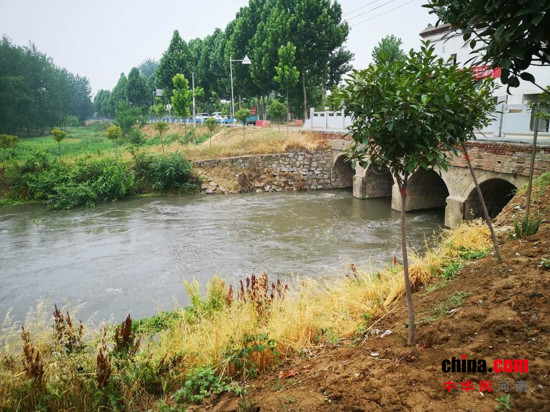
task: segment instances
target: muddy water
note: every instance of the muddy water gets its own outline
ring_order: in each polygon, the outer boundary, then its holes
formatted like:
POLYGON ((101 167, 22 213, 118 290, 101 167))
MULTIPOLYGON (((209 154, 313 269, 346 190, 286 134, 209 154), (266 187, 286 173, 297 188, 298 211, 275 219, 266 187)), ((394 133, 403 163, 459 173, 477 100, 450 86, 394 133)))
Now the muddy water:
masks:
MULTIPOLYGON (((96 319, 122 318, 129 312, 136 318, 171 309, 175 301, 184 304, 188 303, 183 281, 195 278, 203 285, 213 274, 219 274, 234 284, 246 275, 264 272, 291 281, 294 275, 323 276, 340 276, 349 263, 379 267, 399 255, 399 213, 390 211, 390 199, 357 200, 347 191, 315 191, 311 192, 220 196, 198 196, 171 198, 139 198, 99 206, 95 208, 66 211, 48 211, 43 206, 29 205, 0 208, 0 317, 10 308, 16 320, 22 320, 31 307, 43 300, 59 304, 84 304, 79 314, 82 319, 92 316, 96 319)), ((425 237, 438 230, 443 221, 443 213, 430 211, 408 214, 409 241, 415 247, 422 248, 425 237)))

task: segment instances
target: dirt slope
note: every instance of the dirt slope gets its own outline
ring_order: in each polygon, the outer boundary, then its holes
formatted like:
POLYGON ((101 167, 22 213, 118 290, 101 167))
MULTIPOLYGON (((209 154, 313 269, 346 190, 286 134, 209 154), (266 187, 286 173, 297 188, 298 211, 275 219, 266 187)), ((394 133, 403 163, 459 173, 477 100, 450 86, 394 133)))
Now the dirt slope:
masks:
MULTIPOLYGON (((362 342, 341 341, 335 346, 317 348, 287 361, 276 369, 249 383, 247 405, 249 410, 266 411, 371 411, 375 410, 438 411, 494 411, 496 407, 521 411, 550 410, 550 269, 541 266, 541 258, 550 258, 550 229, 548 208, 550 197, 547 192, 538 202, 543 219, 539 233, 522 240, 506 240, 501 248, 505 262, 499 266, 492 257, 472 262, 451 282, 435 281, 414 295, 417 317, 417 346, 406 347, 406 306, 404 300, 398 302, 386 317, 378 320, 362 342), (528 359, 529 373, 442 373, 442 360, 466 355, 467 359, 486 360, 488 369, 495 359, 528 359), (498 382, 509 381, 509 401, 500 398, 507 393, 498 390, 498 382), (479 392, 479 381, 492 381, 491 392, 479 392), (526 382, 526 392, 516 392, 516 381, 526 382), (462 381, 472 381, 474 390, 461 390, 462 381), (449 392, 442 385, 448 381, 454 381, 457 387, 449 392), (382 333, 388 330, 392 333, 382 337, 382 333)), ((224 394, 192 410, 240 411, 240 399, 234 395, 224 394)), ((515 210, 511 206, 504 211, 510 215, 515 210)), ((502 224, 510 224, 509 219, 501 219, 502 224)))

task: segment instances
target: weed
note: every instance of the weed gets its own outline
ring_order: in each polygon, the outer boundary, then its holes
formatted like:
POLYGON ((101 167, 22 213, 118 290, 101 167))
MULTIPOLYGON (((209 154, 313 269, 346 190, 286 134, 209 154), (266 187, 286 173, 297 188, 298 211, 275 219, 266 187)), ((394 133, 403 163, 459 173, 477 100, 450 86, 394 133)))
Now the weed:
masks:
POLYGON ((79 326, 77 329, 73 327, 72 320, 68 311, 66 312, 66 319, 59 309, 54 304, 54 331, 56 338, 58 344, 65 347, 66 350, 69 354, 82 349, 83 345, 82 336, 84 327, 81 320, 79 326))
POLYGON ((531 219, 527 218, 522 220, 520 224, 517 219, 514 222, 514 233, 511 237, 514 239, 518 239, 535 234, 538 232, 540 224, 540 219, 531 219))
POLYGON ((173 398, 178 402, 201 403, 204 399, 212 394, 217 394, 231 390, 227 377, 217 376, 215 370, 209 367, 194 368, 186 375, 183 387, 174 393, 173 398))
POLYGON ((23 359, 22 357, 23 368, 25 372, 28 377, 33 379, 38 382, 41 383, 44 376, 44 367, 39 349, 32 344, 29 333, 25 329, 22 325, 22 330, 21 337, 23 341, 23 359))
MULTIPOLYGON (((274 283, 269 284, 268 276, 265 272, 257 278, 255 275, 246 278, 244 283, 240 280, 240 289, 238 292, 238 299, 244 302, 251 302, 260 316, 266 313, 266 311, 271 305, 274 299, 283 300, 288 289, 288 285, 282 283, 279 279, 274 283)), ((226 300, 230 300, 228 296, 226 300)), ((232 289, 227 293, 232 292, 232 289)))
POLYGON ((546 269, 550 268, 550 259, 542 257, 541 260, 539 267, 546 268, 546 269))
POLYGON ((154 316, 143 318, 132 322, 132 327, 136 333, 141 333, 152 334, 157 333, 163 330, 167 330, 172 328, 179 322, 183 319, 183 312, 175 310, 168 312, 163 311, 154 316))
POLYGON ((128 314, 125 320, 119 325, 115 328, 114 343, 115 345, 113 351, 117 356, 132 358, 138 350, 140 344, 141 338, 136 339, 134 330, 132 327, 132 321, 130 315, 128 314))
POLYGON ((480 249, 482 250, 470 249, 466 248, 462 245, 459 250, 460 257, 463 259, 467 260, 480 259, 485 257, 488 256, 490 249, 480 249))
POLYGON ((423 316, 419 318, 418 323, 431 323, 436 321, 444 317, 451 309, 455 309, 463 305, 465 299, 471 295, 471 292, 460 291, 455 294, 448 297, 433 307, 430 315, 423 316))
POLYGON ((229 346, 223 355, 223 362, 230 367, 230 374, 234 376, 239 377, 245 380, 251 377, 256 377, 259 371, 264 368, 269 363, 269 359, 277 356, 277 344, 275 340, 269 338, 267 334, 245 334, 242 338, 240 343, 237 347, 229 346))
POLYGON ((509 394, 501 396, 495 399, 495 400, 500 403, 495 406, 496 411, 497 410, 511 410, 511 398, 510 394, 509 394))
POLYGON ((453 279, 456 275, 458 273, 463 269, 465 265, 460 261, 450 261, 443 270, 442 277, 447 280, 453 279))

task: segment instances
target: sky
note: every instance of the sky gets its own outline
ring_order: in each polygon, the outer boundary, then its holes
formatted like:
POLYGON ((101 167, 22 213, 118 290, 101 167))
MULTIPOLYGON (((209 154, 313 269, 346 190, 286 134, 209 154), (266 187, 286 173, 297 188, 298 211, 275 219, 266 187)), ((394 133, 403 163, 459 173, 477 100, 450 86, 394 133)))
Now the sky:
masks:
MULTIPOLYGON (((0 0, 0 34, 7 36, 14 44, 23 45, 33 42, 38 50, 52 58, 57 65, 89 79, 93 94, 100 89, 113 89, 122 71, 128 75, 129 70, 149 58, 159 60, 168 46, 174 30, 178 30, 183 39, 203 38, 212 33, 216 27, 223 29, 232 20, 239 9, 248 4, 248 0, 76 0, 0 0)), ((384 36, 393 34, 403 40, 403 49, 418 48, 420 44, 419 32, 430 23, 434 24, 437 19, 421 6, 426 0, 339 0, 343 10, 343 17, 352 26, 346 45, 356 55, 352 65, 358 69, 366 67, 370 61, 373 48, 384 36)), ((232 56, 239 59, 245 56, 232 56)))

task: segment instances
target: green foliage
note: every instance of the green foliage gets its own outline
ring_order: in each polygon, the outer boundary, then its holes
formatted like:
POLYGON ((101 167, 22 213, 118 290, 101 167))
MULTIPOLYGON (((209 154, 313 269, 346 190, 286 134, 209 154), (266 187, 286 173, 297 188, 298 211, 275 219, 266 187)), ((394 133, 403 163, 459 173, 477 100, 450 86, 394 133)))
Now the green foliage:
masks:
POLYGON ((235 346, 234 343, 224 352, 223 359, 223 363, 231 365, 235 371, 235 375, 245 380, 258 375, 259 370, 255 360, 267 352, 273 356, 277 356, 277 342, 269 337, 267 334, 244 334, 239 344, 235 346))
POLYGON ((243 123, 243 127, 244 126, 248 117, 251 116, 251 112, 250 110, 245 108, 240 108, 235 114, 236 119, 243 123))
POLYGON ((534 76, 526 71, 531 64, 546 65, 550 64, 550 43, 548 39, 548 27, 550 27, 550 3, 542 1, 511 0, 504 2, 497 0, 478 1, 462 0, 429 0, 428 4, 424 6, 430 9, 430 13, 437 15, 442 22, 449 23, 457 30, 462 32, 464 41, 469 42, 470 47, 476 55, 475 65, 487 64, 493 67, 502 67, 501 81, 511 87, 518 87, 521 80, 535 82, 534 76))
POLYGON ((179 151, 165 155, 160 155, 140 154, 135 157, 137 179, 143 183, 146 187, 150 187, 152 190, 162 192, 172 192, 176 191, 187 192, 193 190, 196 186, 191 171, 191 164, 179 151))
POLYGON ((290 42, 285 45, 281 46, 278 50, 279 62, 275 68, 276 72, 276 76, 274 76, 274 80, 281 85, 286 92, 287 96, 287 106, 286 111, 290 112, 289 97, 289 91, 298 81, 300 73, 294 64, 295 62, 296 47, 290 42))
POLYGON ((517 219, 514 222, 514 239, 520 239, 537 233, 539 229, 540 223, 540 219, 530 218, 522 219, 520 224, 517 219))
POLYGON ((405 58, 405 54, 401 48, 402 43, 401 39, 393 35, 383 37, 378 44, 374 48, 372 53, 372 57, 376 65, 382 61, 389 63, 387 64, 392 64, 394 61, 403 59, 405 58))
POLYGON ((128 140, 134 145, 139 146, 143 144, 145 139, 145 135, 138 129, 136 128, 132 128, 128 134, 128 140))
POLYGON ((209 130, 211 133, 216 129, 217 125, 216 119, 212 117, 211 117, 207 119, 206 118, 205 125, 209 130))
POLYGON ((205 367, 196 368, 192 370, 186 375, 183 387, 174 393, 173 397, 176 402, 193 403, 202 403, 203 400, 213 394, 218 394, 225 392, 233 391, 236 389, 236 385, 230 384, 227 377, 217 376, 216 372, 213 368, 205 367))
POLYGON ((169 46, 163 55, 156 70, 157 86, 163 89, 165 97, 170 98, 172 95, 174 77, 179 73, 183 73, 183 75, 189 75, 190 73, 189 67, 190 59, 189 49, 185 41, 181 37, 178 31, 175 30, 169 46))
POLYGON ((498 403, 495 407, 495 410, 510 410, 512 409, 511 402, 511 396, 512 395, 508 394, 499 397, 495 399, 498 403))
POLYGON ((153 124, 153 128, 158 132, 160 136, 167 130, 168 130, 168 124, 165 122, 160 121, 162 122, 157 122, 153 124))
POLYGON ((122 131, 120 127, 118 126, 112 125, 114 126, 110 126, 106 131, 106 137, 111 140, 115 140, 119 139, 122 135, 122 131))
POLYGON ((136 107, 143 108, 147 107, 150 101, 150 97, 147 89, 146 78, 140 73, 138 68, 134 67, 130 71, 128 77, 126 87, 126 94, 128 101, 131 105, 136 107))
POLYGON ((130 132, 136 125, 144 123, 142 111, 139 107, 134 107, 125 101, 121 101, 117 106, 115 111, 116 117, 115 124, 121 128, 123 136, 127 136, 130 132))
POLYGON ((460 291, 448 297, 438 303, 430 310, 430 314, 422 317, 419 320, 420 323, 431 323, 441 319, 448 314, 450 310, 455 309, 462 306, 467 298, 471 296, 471 292, 460 291))
POLYGON ((182 312, 178 311, 174 311, 166 312, 163 311, 154 316, 143 318, 133 322, 133 327, 137 333, 154 334, 171 328, 182 320, 182 312))
POLYGON ((445 266, 443 270, 442 277, 447 280, 453 279, 456 275, 458 273, 465 267, 464 263, 460 261, 451 261, 445 266))
POLYGON ((277 100, 273 100, 270 104, 268 108, 268 114, 269 118, 276 120, 281 120, 285 119, 287 112, 287 106, 277 100))
POLYGON ((60 142, 67 136, 67 132, 66 131, 55 128, 53 129, 52 129, 51 133, 54 140, 59 143, 60 142))
POLYGON ((541 260, 539 267, 544 267, 542 268, 550 269, 550 259, 542 257, 541 260))
POLYGON ((174 76, 172 80, 174 88, 173 89, 173 93, 171 99, 172 105, 175 113, 182 117, 186 118, 190 116, 189 108, 192 98, 192 93, 189 89, 189 83, 183 74, 178 73, 174 76))
POLYGON ((16 134, 20 136, 32 136, 41 135, 46 131, 57 125, 63 125, 68 116, 77 117, 80 124, 91 115, 92 106, 90 97, 91 93, 88 79, 70 73, 66 70, 55 65, 52 59, 37 50, 35 45, 31 43, 27 46, 21 47, 12 44, 8 38, 4 36, 0 41, 0 134, 16 134))
POLYGON ((13 135, 1 134, 0 135, 0 147, 3 151, 3 164, 5 168, 5 160, 7 159, 6 150, 10 149, 14 150, 17 145, 19 140, 18 136, 13 135))

